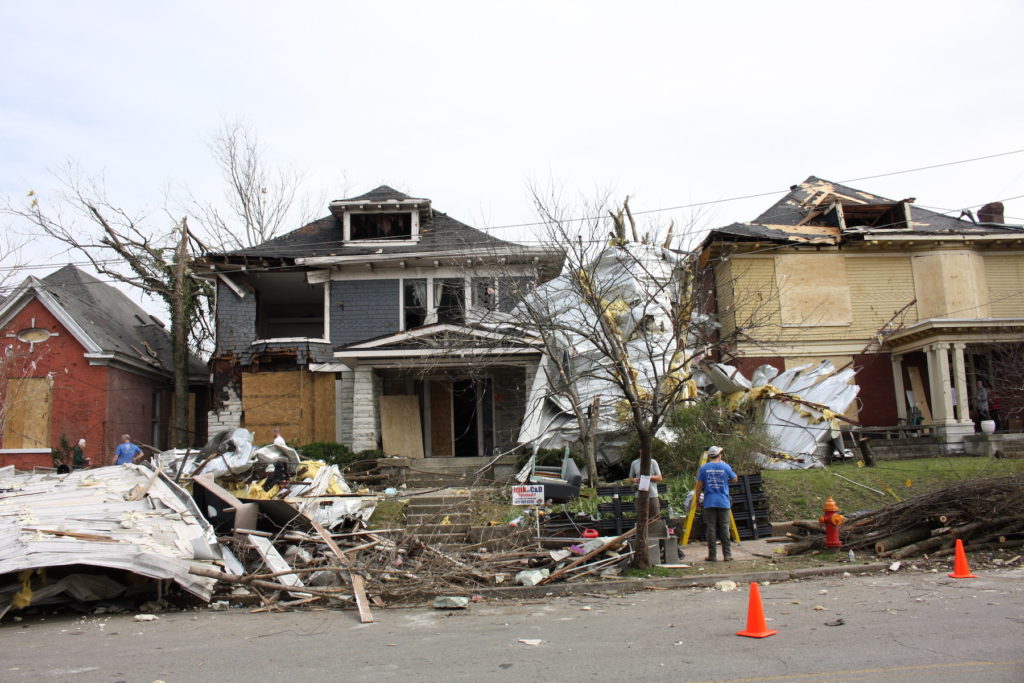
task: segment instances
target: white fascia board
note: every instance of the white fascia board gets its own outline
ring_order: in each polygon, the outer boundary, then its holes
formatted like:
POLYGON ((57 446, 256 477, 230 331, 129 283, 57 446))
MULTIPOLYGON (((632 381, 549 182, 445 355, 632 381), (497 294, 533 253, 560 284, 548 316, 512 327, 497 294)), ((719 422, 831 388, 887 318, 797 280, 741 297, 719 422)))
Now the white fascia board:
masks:
POLYGON ((457 359, 467 357, 476 357, 492 355, 498 356, 509 355, 539 355, 540 351, 530 348, 487 348, 483 349, 468 349, 455 353, 441 353, 436 349, 370 349, 334 351, 334 358, 341 360, 346 360, 398 358, 412 358, 435 357, 439 359, 457 359))
POLYGON ((114 366, 120 369, 140 375, 166 380, 173 376, 173 369, 164 369, 152 366, 145 362, 120 353, 111 353, 101 352, 99 353, 86 353, 83 357, 87 359, 90 365, 99 366, 114 366))
POLYGON ((350 345, 347 350, 370 349, 394 343, 427 337, 439 332, 448 332, 461 333, 474 338, 497 341, 507 338, 507 335, 502 335, 487 331, 480 331, 454 324, 442 324, 419 328, 406 332, 399 333, 374 340, 350 345))
POLYGON ((89 353, 99 353, 103 350, 68 313, 54 296, 48 292, 44 284, 34 276, 29 276, 0 307, 0 325, 6 325, 12 317, 22 310, 33 294, 44 306, 71 334, 89 353))
POLYGON ((221 272, 216 273, 218 279, 225 283, 240 299, 244 299, 247 295, 246 290, 234 282, 227 273, 221 272))
POLYGON ((525 260, 529 261, 536 257, 555 256, 559 251, 541 247, 522 246, 510 247, 499 247, 479 248, 454 251, 432 251, 389 253, 385 251, 377 254, 303 257, 294 259, 297 265, 316 266, 330 266, 335 265, 372 263, 408 261, 418 259, 452 261, 459 261, 471 258, 485 258, 496 262, 500 259, 525 260))
POLYGON ((348 365, 341 363, 310 363, 307 368, 312 372, 324 372, 328 373, 343 372, 348 372, 352 370, 348 365))
POLYGON ((898 234, 876 231, 860 233, 865 242, 884 242, 888 241, 915 242, 979 242, 1024 241, 1024 232, 1017 234, 988 234, 984 235, 966 234, 898 234))

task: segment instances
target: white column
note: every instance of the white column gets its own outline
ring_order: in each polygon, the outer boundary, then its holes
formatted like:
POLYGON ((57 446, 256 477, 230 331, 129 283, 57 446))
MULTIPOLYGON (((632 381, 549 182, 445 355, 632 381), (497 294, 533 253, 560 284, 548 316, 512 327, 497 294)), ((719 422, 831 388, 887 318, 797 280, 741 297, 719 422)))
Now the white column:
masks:
POLYGON ((934 423, 955 423, 953 412, 950 374, 948 352, 949 344, 932 344, 928 349, 928 361, 930 392, 934 423))
POLYGON ((895 392, 897 413, 899 420, 904 424, 907 420, 907 403, 903 378, 902 359, 902 355, 892 354, 891 359, 895 392))
POLYGON ((962 424, 973 424, 969 412, 969 398, 964 357, 965 343, 953 343, 952 348, 952 376, 957 395, 956 418, 962 424))
POLYGON ((357 451, 376 448, 377 440, 377 400, 374 389, 374 373, 371 367, 359 366, 353 372, 352 443, 351 447, 353 451, 357 451))

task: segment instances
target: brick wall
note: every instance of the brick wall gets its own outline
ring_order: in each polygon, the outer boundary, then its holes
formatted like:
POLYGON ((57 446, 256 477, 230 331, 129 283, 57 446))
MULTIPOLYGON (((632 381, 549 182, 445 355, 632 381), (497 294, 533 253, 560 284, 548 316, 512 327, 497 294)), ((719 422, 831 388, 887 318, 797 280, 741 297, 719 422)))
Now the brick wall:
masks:
POLYGON ((331 283, 330 304, 331 317, 330 324, 331 341, 334 346, 344 345, 396 332, 400 330, 399 309, 399 280, 393 279, 380 280, 336 281, 331 283))

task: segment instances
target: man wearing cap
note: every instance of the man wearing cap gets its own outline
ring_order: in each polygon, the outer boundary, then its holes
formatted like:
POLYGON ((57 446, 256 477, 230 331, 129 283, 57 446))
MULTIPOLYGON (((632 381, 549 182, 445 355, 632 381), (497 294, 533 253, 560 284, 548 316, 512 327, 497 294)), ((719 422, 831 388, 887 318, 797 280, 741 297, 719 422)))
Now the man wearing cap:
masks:
POLYGON ((721 540, 724 561, 732 561, 730 542, 730 519, 731 503, 729 484, 738 482, 738 477, 729 465, 722 461, 723 448, 716 446, 712 446, 707 450, 708 462, 699 468, 694 493, 698 507, 703 505, 708 547, 707 561, 716 562, 717 541, 721 540))

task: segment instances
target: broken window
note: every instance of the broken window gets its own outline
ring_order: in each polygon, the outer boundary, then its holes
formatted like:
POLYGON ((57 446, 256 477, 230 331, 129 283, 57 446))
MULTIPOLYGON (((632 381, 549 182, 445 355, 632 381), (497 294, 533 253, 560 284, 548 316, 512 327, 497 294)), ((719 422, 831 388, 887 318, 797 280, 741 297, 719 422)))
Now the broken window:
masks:
POLYGON ((411 329, 424 325, 428 311, 427 290, 427 279, 408 279, 403 282, 403 313, 404 329, 411 329))
POLYGON ((362 240, 410 240, 413 235, 413 216, 409 211, 402 213, 352 213, 348 214, 349 224, 349 240, 355 241, 362 240))
POLYGON ((488 310, 496 310, 498 305, 498 290, 497 283, 490 280, 477 278, 473 280, 473 306, 477 308, 482 308, 488 310))
POLYGON ((434 298, 439 323, 451 323, 460 324, 464 322, 465 302, 465 283, 463 279, 440 279, 434 281, 434 298))
POLYGON ((325 326, 326 289, 324 284, 309 285, 303 273, 258 273, 250 275, 256 290, 257 305, 256 332, 257 339, 327 339, 325 326))

